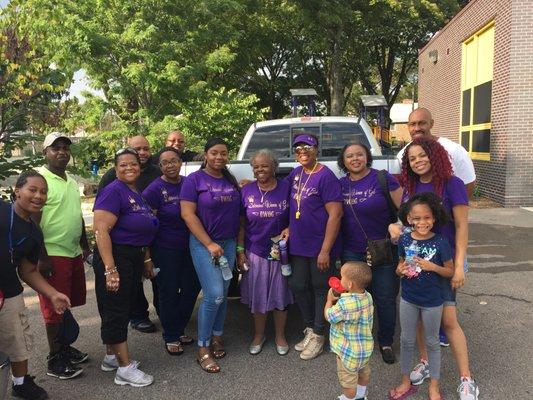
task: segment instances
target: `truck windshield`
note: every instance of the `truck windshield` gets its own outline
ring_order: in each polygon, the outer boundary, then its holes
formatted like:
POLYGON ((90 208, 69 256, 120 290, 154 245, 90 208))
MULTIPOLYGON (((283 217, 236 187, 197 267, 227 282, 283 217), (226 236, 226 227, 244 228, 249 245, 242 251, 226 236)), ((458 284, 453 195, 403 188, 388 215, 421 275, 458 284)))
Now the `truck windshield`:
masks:
POLYGON ((320 143, 321 153, 321 157, 335 157, 339 155, 342 149, 342 147, 348 143, 357 142, 365 145, 370 148, 368 140, 363 130, 359 124, 355 123, 324 123, 322 126, 322 131, 320 143))

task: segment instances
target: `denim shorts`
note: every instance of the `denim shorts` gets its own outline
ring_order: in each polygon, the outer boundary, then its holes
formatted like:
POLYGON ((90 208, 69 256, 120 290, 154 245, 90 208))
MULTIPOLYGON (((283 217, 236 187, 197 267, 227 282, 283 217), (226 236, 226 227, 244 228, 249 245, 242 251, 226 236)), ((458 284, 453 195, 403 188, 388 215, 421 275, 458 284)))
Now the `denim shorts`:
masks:
MULTIPOLYGON (((451 279, 445 279, 444 282, 442 292, 444 302, 443 305, 446 306, 455 306, 457 305, 456 296, 456 290, 453 290, 451 286, 451 279)), ((465 276, 468 270, 468 265, 466 257, 465 260, 464 264, 464 268, 465 276)))

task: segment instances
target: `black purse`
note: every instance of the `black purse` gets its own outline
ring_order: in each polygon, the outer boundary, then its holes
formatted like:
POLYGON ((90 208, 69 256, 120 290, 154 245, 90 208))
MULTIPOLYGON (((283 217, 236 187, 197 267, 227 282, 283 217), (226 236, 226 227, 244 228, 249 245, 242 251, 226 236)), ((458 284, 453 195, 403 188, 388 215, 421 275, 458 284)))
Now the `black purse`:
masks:
MULTIPOLYGON (((350 204, 350 208, 367 241, 367 263, 373 267, 378 267, 390 265, 395 263, 393 251, 394 247, 389 237, 382 239, 373 240, 369 239, 365 231, 356 214, 352 204, 350 204)), ((397 211, 390 195, 384 171, 378 171, 378 181, 382 190, 386 197, 389 208, 391 221, 396 222, 397 218, 397 211)))

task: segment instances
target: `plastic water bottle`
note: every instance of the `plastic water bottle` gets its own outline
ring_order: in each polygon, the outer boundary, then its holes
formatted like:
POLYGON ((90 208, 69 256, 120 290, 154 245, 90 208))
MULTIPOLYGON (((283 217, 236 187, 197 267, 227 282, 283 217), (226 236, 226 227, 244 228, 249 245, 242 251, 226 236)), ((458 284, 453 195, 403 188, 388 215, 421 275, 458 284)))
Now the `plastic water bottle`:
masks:
POLYGON ((405 249, 405 263, 409 266, 413 268, 416 268, 417 264, 415 260, 414 261, 414 257, 418 256, 419 252, 419 248, 418 244, 416 240, 413 240, 409 246, 405 249))
POLYGON ((282 275, 285 276, 290 276, 292 273, 292 269, 289 263, 288 255, 287 242, 284 240, 280 240, 278 244, 279 245, 280 255, 281 267, 282 275))
POLYGON ((233 274, 229 265, 227 258, 224 256, 220 256, 217 261, 222 273, 222 276, 225 281, 231 280, 233 276, 233 274))

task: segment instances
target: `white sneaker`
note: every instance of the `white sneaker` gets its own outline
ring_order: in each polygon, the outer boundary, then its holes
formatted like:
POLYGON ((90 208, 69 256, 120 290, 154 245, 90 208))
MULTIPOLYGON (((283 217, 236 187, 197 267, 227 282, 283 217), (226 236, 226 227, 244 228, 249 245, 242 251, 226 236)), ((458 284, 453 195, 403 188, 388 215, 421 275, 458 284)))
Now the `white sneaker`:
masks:
MULTIPOLYGON (((117 370, 119 367, 118 359, 116 357, 110 361, 107 361, 105 357, 104 358, 101 364, 101 370, 105 372, 109 372, 117 370)), ((135 365, 137 368, 140 364, 140 362, 135 360, 130 360, 130 363, 135 365)))
POLYGON ((115 384, 120 385, 129 385, 135 387, 143 387, 152 384, 154 380, 153 376, 149 375, 138 369, 135 364, 131 364, 122 375, 118 369, 114 380, 115 384))
POLYGON ((303 351, 308 344, 311 338, 311 337, 314 333, 312 328, 308 327, 302 332, 304 332, 304 336, 303 340, 297 343, 294 347, 296 351, 303 351))
POLYGON ((429 366, 427 362, 428 361, 422 360, 414 367, 410 374, 410 378, 411 384, 416 386, 421 385, 424 381, 425 380, 430 378, 429 367, 429 366))
POLYGON ((325 338, 323 335, 319 335, 312 333, 309 342, 300 355, 300 358, 304 360, 310 360, 315 358, 323 352, 323 348, 325 340, 325 338))
POLYGON ((459 400, 478 400, 479 393, 479 389, 477 385, 474 380, 467 378, 461 378, 461 382, 457 390, 459 394, 459 400))

